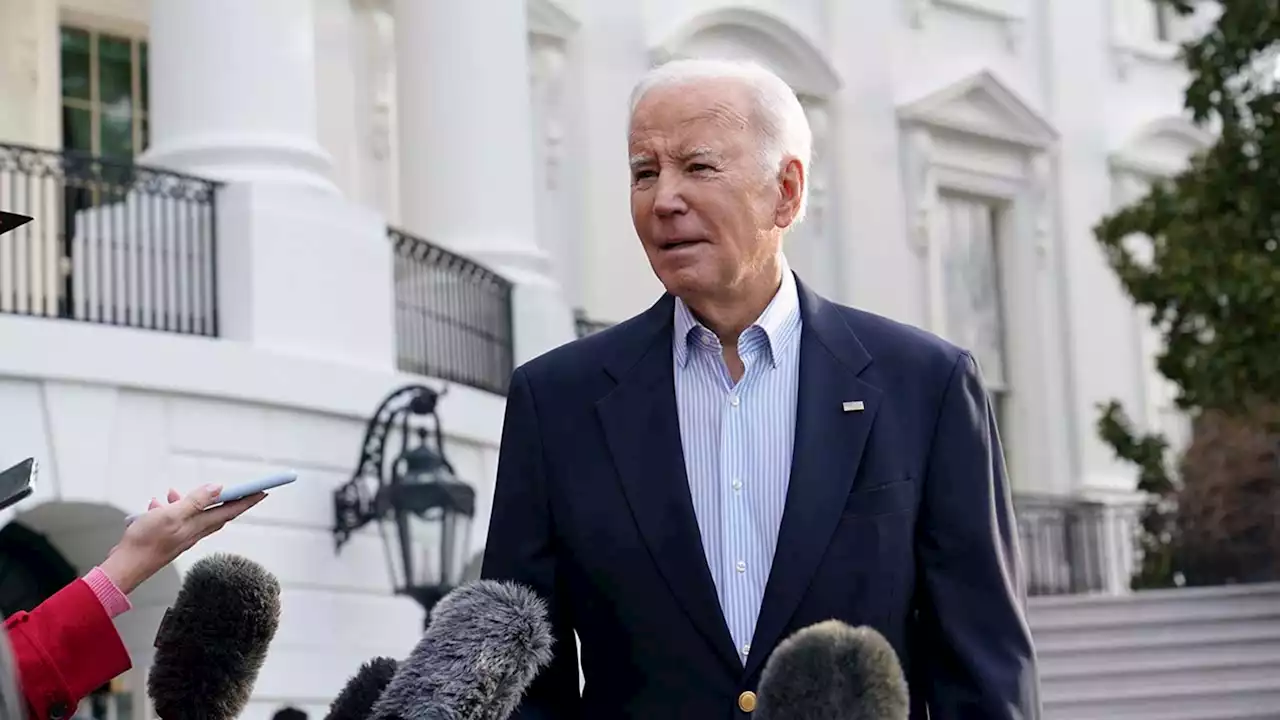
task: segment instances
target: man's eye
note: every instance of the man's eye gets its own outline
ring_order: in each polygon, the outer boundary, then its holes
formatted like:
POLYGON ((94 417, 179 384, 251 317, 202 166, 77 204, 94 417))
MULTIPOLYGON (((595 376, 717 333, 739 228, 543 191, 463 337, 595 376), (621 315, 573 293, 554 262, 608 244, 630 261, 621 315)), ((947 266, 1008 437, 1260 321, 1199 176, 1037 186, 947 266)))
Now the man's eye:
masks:
POLYGON ((650 170, 642 170, 634 173, 633 178, 635 181, 639 181, 652 178, 656 176, 656 173, 650 170))
POLYGON ((694 163, 689 166, 690 172, 699 172, 708 171, 713 169, 710 165, 698 163, 694 163))

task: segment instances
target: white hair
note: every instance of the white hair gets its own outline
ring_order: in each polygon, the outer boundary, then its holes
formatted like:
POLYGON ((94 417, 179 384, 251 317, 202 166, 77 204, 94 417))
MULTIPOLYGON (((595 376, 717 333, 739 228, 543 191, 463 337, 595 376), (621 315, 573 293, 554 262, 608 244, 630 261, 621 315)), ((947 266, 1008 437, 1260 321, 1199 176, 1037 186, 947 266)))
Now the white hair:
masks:
POLYGON ((808 199, 808 175, 812 153, 812 131, 802 104, 790 86, 775 73, 754 62, 716 59, 678 59, 657 66, 649 70, 634 87, 630 100, 630 110, 632 114, 647 93, 656 88, 666 88, 705 81, 728 81, 741 83, 749 90, 754 101, 752 124, 761 139, 759 158, 763 171, 771 176, 781 171, 784 160, 792 156, 800 161, 806 175, 799 208, 793 224, 803 219, 808 199))

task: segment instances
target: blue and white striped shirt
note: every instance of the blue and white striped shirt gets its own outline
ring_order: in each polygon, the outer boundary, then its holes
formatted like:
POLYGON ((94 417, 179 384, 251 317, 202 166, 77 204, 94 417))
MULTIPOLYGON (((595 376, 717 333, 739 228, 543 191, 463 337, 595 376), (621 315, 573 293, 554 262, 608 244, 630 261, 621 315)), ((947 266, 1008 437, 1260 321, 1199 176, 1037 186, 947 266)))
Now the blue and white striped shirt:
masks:
POLYGON ((699 322, 680 299, 675 301, 674 336, 675 386, 680 430, 689 484, 702 542, 729 632, 745 664, 774 556, 788 488, 795 432, 801 321, 796 282, 784 259, 783 283, 761 316, 739 336, 738 351, 746 370, 735 387, 722 356, 722 346, 714 334, 699 322))

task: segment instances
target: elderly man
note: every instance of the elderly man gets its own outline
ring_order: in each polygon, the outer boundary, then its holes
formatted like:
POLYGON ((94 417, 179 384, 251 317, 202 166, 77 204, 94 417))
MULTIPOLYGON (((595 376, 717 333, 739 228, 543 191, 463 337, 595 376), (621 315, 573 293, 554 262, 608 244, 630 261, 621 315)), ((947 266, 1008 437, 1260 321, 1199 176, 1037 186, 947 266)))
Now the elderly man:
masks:
POLYGON ((831 618, 876 628, 891 642, 910 678, 914 718, 936 720, 1038 718, 1035 658, 1023 612, 1011 498, 992 411, 973 356, 931 334, 819 298, 790 272, 782 250, 783 236, 803 215, 811 136, 801 105, 783 81, 757 66, 715 61, 676 61, 649 72, 634 92, 629 138, 632 220, 652 268, 667 291, 649 310, 612 328, 550 352, 514 371, 507 407, 483 577, 520 581, 547 599, 556 637, 555 660, 533 683, 516 717, 528 719, 748 718, 763 664, 780 641, 799 628, 831 618), (585 685, 579 694, 577 632, 585 685))

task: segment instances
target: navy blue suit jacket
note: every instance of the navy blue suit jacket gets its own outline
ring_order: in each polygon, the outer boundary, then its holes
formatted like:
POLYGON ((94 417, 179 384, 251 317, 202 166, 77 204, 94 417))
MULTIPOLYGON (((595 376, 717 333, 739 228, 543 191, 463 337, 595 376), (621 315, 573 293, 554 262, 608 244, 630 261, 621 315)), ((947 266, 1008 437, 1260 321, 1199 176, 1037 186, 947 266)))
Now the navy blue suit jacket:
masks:
POLYGON ((555 634, 554 662, 535 679, 515 717, 523 720, 721 719, 750 717, 737 708, 739 693, 755 689, 764 662, 780 640, 802 627, 831 618, 876 628, 891 642, 909 676, 915 719, 947 720, 1030 720, 1039 716, 1034 652, 1026 621, 1011 496, 994 419, 975 361, 968 353, 920 330, 823 299, 799 285, 803 324, 794 462, 776 552, 745 668, 731 641, 702 548, 684 466, 673 382, 673 298, 667 294, 640 316, 537 357, 514 372, 506 409, 495 492, 482 576, 526 583, 547 599, 555 634), (585 685, 580 696, 575 630, 580 638, 585 685), (862 412, 844 412, 843 401, 862 400, 862 412))

